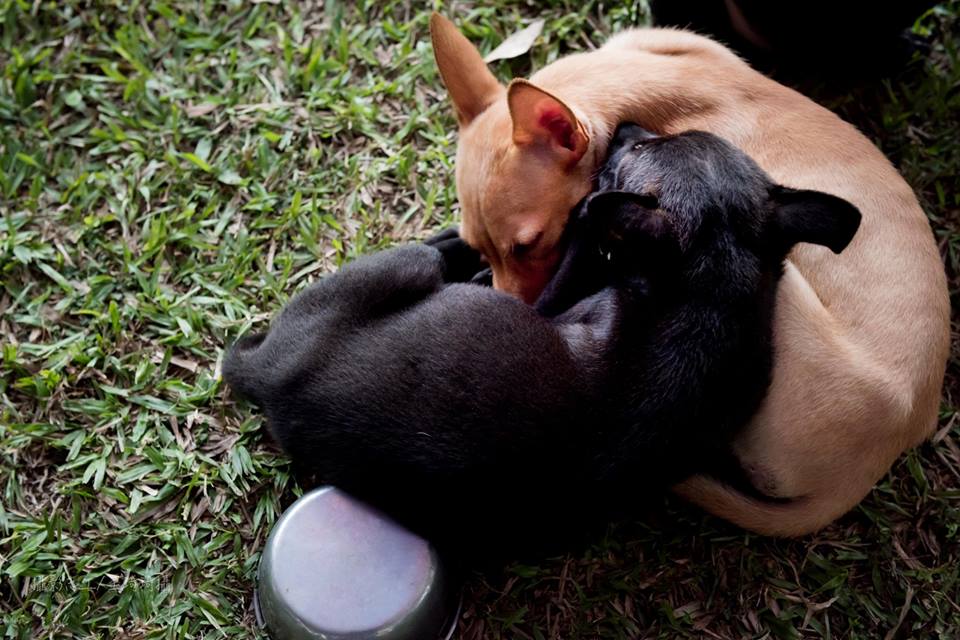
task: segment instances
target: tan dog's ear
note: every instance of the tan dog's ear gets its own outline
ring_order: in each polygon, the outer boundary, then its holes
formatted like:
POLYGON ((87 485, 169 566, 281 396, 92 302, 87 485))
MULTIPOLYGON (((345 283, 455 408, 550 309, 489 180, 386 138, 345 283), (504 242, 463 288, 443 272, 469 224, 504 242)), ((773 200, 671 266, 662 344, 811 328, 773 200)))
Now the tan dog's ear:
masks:
POLYGON ((430 29, 434 55, 441 77, 454 105, 460 126, 465 126, 484 111, 503 92, 503 87, 488 69, 479 52, 450 20, 435 12, 431 16, 430 29))
POLYGON ((508 102, 513 125, 513 139, 516 145, 544 144, 560 156, 562 162, 569 167, 574 165, 584 156, 589 144, 589 137, 570 108, 556 97, 523 79, 514 79, 508 87, 508 102))

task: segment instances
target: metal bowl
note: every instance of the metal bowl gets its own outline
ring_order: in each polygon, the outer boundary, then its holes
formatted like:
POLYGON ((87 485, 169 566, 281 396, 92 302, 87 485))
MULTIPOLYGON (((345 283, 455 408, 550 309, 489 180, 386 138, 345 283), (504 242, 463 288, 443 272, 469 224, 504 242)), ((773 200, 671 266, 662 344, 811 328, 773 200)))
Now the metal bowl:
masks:
POLYGON ((382 514, 333 487, 321 487, 302 496, 281 517, 269 536, 260 561, 256 597, 257 612, 272 640, 431 640, 451 637, 458 614, 458 598, 435 550, 423 539, 406 530, 382 514))

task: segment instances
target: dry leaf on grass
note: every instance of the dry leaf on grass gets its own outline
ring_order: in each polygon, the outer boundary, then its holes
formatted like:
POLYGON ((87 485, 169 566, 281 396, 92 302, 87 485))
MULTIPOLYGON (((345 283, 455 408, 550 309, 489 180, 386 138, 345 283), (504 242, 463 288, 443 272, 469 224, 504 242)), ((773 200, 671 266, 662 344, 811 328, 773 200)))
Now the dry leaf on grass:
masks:
POLYGON ((185 110, 187 115, 192 118, 195 117, 199 117, 210 113, 217 109, 219 105, 210 102, 193 105, 193 104, 188 105, 185 110))
POLYGON ((498 46, 484 57, 484 61, 488 63, 498 60, 515 58, 529 51, 536 39, 542 31, 545 23, 545 19, 537 19, 525 28, 514 33, 508 37, 498 46))

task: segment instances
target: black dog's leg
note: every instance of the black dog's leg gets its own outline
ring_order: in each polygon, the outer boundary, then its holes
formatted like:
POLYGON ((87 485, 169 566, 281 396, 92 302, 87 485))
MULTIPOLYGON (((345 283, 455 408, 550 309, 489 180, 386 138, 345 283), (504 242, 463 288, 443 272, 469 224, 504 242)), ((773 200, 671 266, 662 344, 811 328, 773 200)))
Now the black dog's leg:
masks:
POLYGON ((605 259, 600 253, 597 245, 578 234, 575 229, 568 229, 569 244, 556 272, 543 291, 535 304, 536 311, 546 317, 555 317, 567 310, 579 301, 596 293, 607 284, 605 274, 605 259))
POLYGON ((459 232, 459 228, 455 226, 452 227, 449 227, 439 232, 425 240, 423 244, 436 247, 436 245, 449 240, 460 240, 459 232))
POLYGON ((426 240, 425 244, 438 250, 443 256, 445 265, 444 278, 445 282, 474 282, 485 273, 485 264, 481 254, 461 239, 457 227, 451 227, 426 240))
POLYGON ((605 361, 610 345, 616 338, 619 329, 620 303, 617 292, 609 287, 580 301, 560 315, 553 318, 551 322, 566 342, 571 354, 588 370, 605 371, 605 361))

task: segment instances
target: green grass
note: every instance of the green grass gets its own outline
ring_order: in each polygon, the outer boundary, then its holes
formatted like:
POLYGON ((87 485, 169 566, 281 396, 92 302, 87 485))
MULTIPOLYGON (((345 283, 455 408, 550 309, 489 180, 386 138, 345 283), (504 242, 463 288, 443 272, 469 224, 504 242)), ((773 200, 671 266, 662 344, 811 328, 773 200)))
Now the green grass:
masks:
MULTIPOLYGON (((427 29, 429 6, 397 2, 107 2, 0 0, 0 340, 3 346, 0 385, 0 604, 3 637, 190 638, 258 637, 250 607, 252 579, 262 544, 276 516, 299 493, 286 460, 274 450, 249 407, 235 405, 216 374, 224 345, 254 324, 262 325, 299 286, 361 253, 445 227, 458 219, 451 171, 456 129, 432 60, 427 29)), ((791 542, 754 537, 669 498, 642 523, 616 528, 585 552, 470 579, 459 638, 799 638, 953 638, 960 632, 960 430, 956 427, 958 348, 953 349, 939 433, 934 441, 903 457, 861 507, 818 535, 791 542)), ((917 24, 932 50, 901 77, 827 100, 884 148, 914 186, 934 224, 956 297, 960 258, 960 72, 957 62, 960 3, 953 0, 917 24)), ((647 19, 635 5, 563 0, 544 4, 500 1, 449 7, 484 51, 538 15, 548 22, 530 55, 494 65, 501 78, 523 75, 566 52, 601 43, 608 32, 647 19)))

